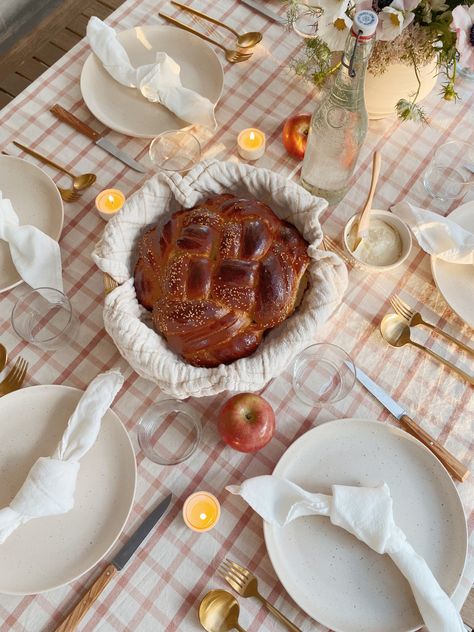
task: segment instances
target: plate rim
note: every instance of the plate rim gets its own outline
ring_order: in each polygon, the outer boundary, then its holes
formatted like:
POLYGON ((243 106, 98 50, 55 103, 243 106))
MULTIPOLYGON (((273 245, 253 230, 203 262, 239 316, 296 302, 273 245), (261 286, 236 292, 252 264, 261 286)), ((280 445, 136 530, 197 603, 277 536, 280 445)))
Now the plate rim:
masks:
MULTIPOLYGON (((123 128, 119 125, 110 126, 110 120, 104 121, 99 112, 91 107, 84 93, 85 77, 86 68, 92 63, 92 59, 97 57, 91 50, 83 64, 80 76, 80 91, 85 104, 94 117, 109 129, 131 138, 139 138, 150 139, 166 130, 158 131, 153 134, 145 134, 132 132, 123 128)), ((212 53, 218 63, 220 71, 221 84, 219 94, 213 105, 216 108, 223 95, 225 78, 224 69, 221 61, 217 54, 211 46, 201 38, 182 29, 178 29, 186 36, 198 41, 202 44, 212 53)), ((117 36, 133 31, 137 28, 147 29, 149 28, 158 29, 163 29, 168 31, 177 30, 175 27, 165 24, 148 24, 142 25, 138 24, 128 29, 117 31, 117 36)), ((184 129, 194 124, 188 123, 180 129, 184 129)))
MULTIPOLYGON (((115 422, 119 421, 119 427, 127 439, 127 444, 130 448, 130 453, 133 454, 133 490, 127 514, 120 528, 110 544, 101 556, 87 568, 65 582, 36 591, 32 592, 0 590, 0 594, 16 596, 24 596, 42 594, 68 585, 77 580, 92 569, 104 559, 117 542, 123 531, 133 509, 137 486, 137 466, 136 457, 130 435, 117 413, 111 407, 110 406, 106 411, 111 413, 115 418, 115 422)), ((59 389, 82 394, 86 391, 77 387, 61 384, 38 384, 19 389, 5 396, 12 399, 12 396, 19 396, 26 391, 39 390, 57 390, 59 389)), ((2 402, 0 403, 1 408, 2 402)))
MULTIPOLYGON (((314 433, 327 425, 337 423, 341 425, 353 422, 375 425, 387 432, 392 430, 399 436, 414 443, 432 458, 439 468, 454 491, 462 513, 464 533, 463 541, 464 549, 464 559, 463 566, 458 580, 452 591, 448 596, 451 597, 460 584, 467 563, 468 553, 468 532, 466 516, 463 504, 455 484, 448 472, 443 465, 432 452, 415 437, 398 427, 378 420, 370 419, 366 417, 353 417, 345 418, 341 417, 330 421, 319 424, 300 436, 285 451, 279 459, 272 472, 273 475, 277 474, 277 469, 290 450, 294 451, 294 446, 302 442, 308 433, 314 433)), ((352 630, 336 628, 330 623, 317 619, 317 620, 301 606, 294 593, 289 591, 283 579, 279 576, 274 563, 274 557, 273 552, 269 546, 269 539, 276 528, 262 519, 265 545, 271 563, 274 571, 285 591, 303 612, 304 612, 314 621, 326 627, 334 632, 352 632, 352 630)), ((415 632, 420 629, 420 624, 413 628, 400 630, 399 632, 415 632)))
MULTIPOLYGON (((6 159, 11 160, 26 164, 42 174, 43 177, 47 179, 54 189, 56 194, 56 198, 59 202, 61 212, 61 216, 59 226, 57 233, 53 238, 58 244, 64 227, 64 204, 54 181, 43 169, 31 162, 18 156, 8 155, 0 155, 0 160, 6 159)), ((0 287, 0 294, 8 291, 25 282, 20 278, 18 281, 6 287, 0 287)))
MULTIPOLYGON (((451 304, 447 299, 445 295, 439 285, 436 276, 436 267, 438 258, 434 255, 430 255, 430 265, 432 277, 434 281, 436 287, 440 293, 444 300, 453 312, 466 324, 470 327, 474 329, 474 319, 470 322, 465 319, 451 304)), ((468 211, 469 206, 472 213, 474 210, 474 200, 469 201, 464 203, 457 207, 447 216, 448 218, 460 211, 463 213, 468 211)))

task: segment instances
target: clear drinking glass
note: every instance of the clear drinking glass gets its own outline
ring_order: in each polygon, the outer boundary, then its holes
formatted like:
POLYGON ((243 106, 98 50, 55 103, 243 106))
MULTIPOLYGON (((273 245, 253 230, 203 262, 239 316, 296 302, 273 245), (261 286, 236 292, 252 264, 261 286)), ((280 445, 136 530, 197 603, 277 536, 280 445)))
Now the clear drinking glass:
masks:
POLYGON ((304 4, 297 4, 297 14, 292 25, 295 32, 302 37, 306 39, 314 38, 317 36, 318 26, 318 19, 322 16, 323 12, 321 8, 315 6, 304 4))
POLYGON ((191 133, 187 131, 168 131, 157 136, 150 144, 149 153, 150 159, 155 166, 164 171, 184 173, 188 171, 199 162, 201 155, 201 146, 197 138, 191 133))
POLYGON ((163 400, 147 410, 138 423, 138 441, 141 449, 150 460, 161 465, 175 465, 188 459, 195 451, 200 441, 201 435, 201 425, 195 411, 186 403, 176 400, 163 400))
POLYGON ((437 149, 423 177, 423 183, 426 190, 432 197, 445 201, 460 198, 466 193, 468 189, 474 182, 474 150, 470 144, 460 141, 449 141, 437 149))
POLYGON ((29 290, 18 299, 12 311, 11 320, 13 328, 18 336, 27 342, 32 343, 45 350, 55 350, 69 343, 75 339, 79 328, 79 322, 66 295, 56 289, 43 287, 29 290))
POLYGON ((306 404, 312 406, 320 406, 326 404, 333 403, 342 399, 349 393, 353 386, 355 379, 355 367, 350 357, 341 347, 328 343, 318 343, 310 346, 303 350, 296 358, 293 368, 293 388, 298 398, 306 404))

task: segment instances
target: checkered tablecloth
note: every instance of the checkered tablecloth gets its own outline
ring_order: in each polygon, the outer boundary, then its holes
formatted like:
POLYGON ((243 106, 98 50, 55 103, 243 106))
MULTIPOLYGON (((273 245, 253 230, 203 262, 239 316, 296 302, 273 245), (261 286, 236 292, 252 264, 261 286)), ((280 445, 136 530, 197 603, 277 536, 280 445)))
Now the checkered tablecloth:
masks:
MULTIPOLYGON (((89 256, 104 226, 93 209, 96 192, 113 185, 130 194, 142 185, 146 177, 132 171, 54 118, 47 110, 57 101, 88 122, 97 126, 80 97, 79 75, 90 48, 82 41, 0 112, 0 146, 13 154, 19 153, 10 142, 15 139, 37 146, 78 172, 97 172, 99 182, 75 203, 65 205, 65 223, 60 242, 63 264, 65 289, 82 321, 78 338, 70 347, 49 354, 16 339, 8 319, 15 301, 24 289, 20 286, 0 296, 0 341, 8 347, 12 359, 21 354, 31 364, 26 384, 67 384, 83 389, 96 374, 112 366, 120 366, 127 380, 114 405, 135 443, 139 481, 133 510, 119 542, 123 543, 152 506, 172 490, 176 501, 152 538, 136 553, 124 572, 112 582, 79 625, 80 630, 148 632, 199 629, 196 606, 207 589, 225 587, 214 571, 225 555, 257 571, 262 592, 304 631, 324 629, 304 614, 287 595, 274 572, 265 548, 261 519, 224 491, 224 486, 258 474, 270 473, 282 454, 297 437, 319 423, 342 417, 364 417, 395 423, 383 407, 358 385, 337 405, 309 410, 293 396, 289 370, 265 387, 263 395, 274 407, 278 421, 277 435, 265 449, 254 455, 243 455, 223 446, 215 430, 216 413, 228 394, 189 401, 204 425, 201 449, 186 463, 166 469, 147 460, 137 446, 136 423, 145 410, 162 396, 154 385, 138 377, 125 363, 102 327, 103 279, 89 256), (198 536, 184 526, 179 512, 187 495, 201 488, 214 492, 222 501, 222 517, 215 530, 198 536)), ((448 307, 433 283, 428 257, 415 245, 407 265, 381 277, 351 271, 350 285, 342 305, 318 335, 318 341, 331 341, 343 347, 427 429, 465 464, 471 460, 474 403, 473 388, 414 348, 393 349, 384 343, 377 328, 382 317, 389 309, 388 296, 397 291, 445 328, 468 341, 473 332, 448 307)), ((205 156, 237 160, 235 148, 238 131, 254 125, 267 134, 267 152, 257 164, 288 175, 297 165, 285 152, 281 142, 281 122, 293 112, 311 111, 316 94, 287 69, 300 44, 298 37, 234 0, 194 0, 193 6, 218 15, 239 30, 262 30, 264 40, 250 62, 232 65, 224 61, 225 79, 223 95, 217 110, 218 132, 204 144, 205 156)), ((424 102, 432 118, 431 126, 398 123, 393 117, 371 123, 360 157, 353 188, 342 202, 323 216, 324 230, 338 236, 344 223, 363 203, 369 183, 372 150, 382 151, 382 171, 375 199, 375 208, 385 208, 406 198, 421 206, 430 203, 420 180, 435 147, 448 139, 474 141, 474 83, 459 79, 460 100, 453 104, 441 100, 436 91, 424 102)), ((0 632, 45 632, 53 630, 99 572, 105 562, 68 586, 41 595, 22 597, 0 596, 0 632)), ((165 5, 164 0, 127 0, 108 21, 120 29, 161 22, 157 11, 165 5)), ((251 632, 280 629, 271 616, 253 600, 246 600, 242 622, 251 632)), ((109 139, 140 160, 147 161, 147 142, 110 132, 109 139)), ((431 345, 473 372, 465 354, 431 336, 431 345)), ((472 480, 457 486, 472 527, 474 492, 472 480)), ((461 604, 471 583, 474 568, 469 564, 455 598, 461 604)), ((438 212, 447 213, 456 206, 439 205, 438 212)), ((278 0, 265 3, 281 13, 278 0)))

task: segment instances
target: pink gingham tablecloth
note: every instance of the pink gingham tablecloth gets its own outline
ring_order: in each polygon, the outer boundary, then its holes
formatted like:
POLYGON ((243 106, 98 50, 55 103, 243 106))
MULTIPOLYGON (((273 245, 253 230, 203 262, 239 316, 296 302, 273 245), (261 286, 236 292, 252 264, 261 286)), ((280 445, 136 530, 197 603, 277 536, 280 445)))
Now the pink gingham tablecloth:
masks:
MULTIPOLYGON (((163 396, 154 385, 138 377, 125 363, 102 327, 103 279, 91 261, 91 252, 104 226, 93 209, 96 192, 113 185, 130 195, 147 178, 127 168, 47 112, 57 102, 98 127, 82 100, 79 87, 80 70, 90 51, 83 40, 0 113, 0 146, 13 154, 19 153, 10 142, 15 139, 37 146, 78 172, 97 172, 99 181, 75 203, 65 205, 65 226, 60 240, 65 288, 81 320, 79 338, 68 348, 49 354, 17 340, 8 321, 14 303, 24 288, 20 286, 0 297, 0 339, 14 358, 20 354, 31 363, 26 385, 63 383, 83 389, 98 372, 117 365, 125 374, 127 380, 113 407, 130 432, 137 456, 138 483, 134 508, 117 547, 125 541, 153 505, 172 490, 175 498, 173 506, 153 535, 100 597, 79 625, 79 630, 148 632, 198 629, 197 606, 206 590, 225 587, 215 570, 225 555, 256 571, 262 593, 304 631, 324 630, 301 611, 284 591, 271 566, 264 543, 261 519, 224 491, 224 486, 258 474, 270 473, 285 450, 300 435, 321 422, 343 417, 369 417, 391 425, 395 420, 358 384, 342 402, 320 410, 305 408, 293 395, 289 370, 264 388, 263 395, 275 408, 278 424, 275 439, 257 455, 244 455, 224 447, 217 434, 215 424, 218 409, 228 394, 189 401, 204 425, 202 445, 191 461, 166 469, 145 459, 137 444, 136 424, 145 409, 163 396), (186 528, 179 514, 185 497, 201 487, 215 493, 222 502, 222 517, 215 530, 198 536, 186 528)), ((407 265, 385 276, 368 276, 352 270, 349 290, 341 306, 317 338, 341 345, 427 429, 464 463, 471 463, 474 409, 473 388, 414 348, 392 349, 381 340, 377 325, 389 309, 388 296, 397 291, 443 327, 468 341, 473 332, 447 306, 432 281, 428 257, 415 245, 407 265)), ((312 111, 316 94, 311 87, 294 77, 287 64, 297 55, 300 39, 235 0, 193 0, 193 6, 216 15, 239 30, 262 30, 264 40, 249 62, 232 65, 223 60, 225 75, 224 93, 217 108, 218 130, 212 138, 204 139, 204 156, 236 160, 236 136, 241 129, 255 125, 267 134, 267 154, 256 164, 290 175, 297 163, 286 154, 281 142, 281 121, 294 112, 312 111)), ((430 202, 421 183, 422 174, 436 146, 449 139, 474 141, 474 83, 459 78, 460 100, 453 104, 440 100, 436 90, 424 103, 432 119, 432 125, 399 124, 395 117, 372 122, 359 161, 353 188, 337 208, 328 210, 323 217, 325 231, 336 237, 345 222, 363 203, 369 183, 371 156, 375 148, 382 152, 382 169, 374 206, 383 209, 406 198, 422 207, 430 202)), ((0 595, 0 632, 47 632, 54 629, 106 563, 102 561, 96 568, 68 586, 35 596, 19 597, 0 595)), ((108 20, 119 29, 161 22, 157 12, 167 4, 162 0, 127 0, 108 20)), ((277 629, 273 617, 254 600, 246 600, 240 622, 251 632, 277 629)), ((147 165, 147 141, 109 132, 109 139, 147 165)), ((472 478, 458 487, 472 532, 474 497, 472 478)), ((472 371, 465 355, 431 335, 429 344, 472 371)), ((473 580, 473 566, 469 563, 454 599, 461 604, 473 580)), ((265 4, 282 13, 280 3, 274 0, 265 4)), ((456 206, 439 205, 438 212, 447 213, 456 206)), ((421 340, 429 339, 426 332, 418 333, 421 340)), ((58 174, 45 168, 60 183, 58 174)), ((168 13, 177 14, 168 4, 168 13)))

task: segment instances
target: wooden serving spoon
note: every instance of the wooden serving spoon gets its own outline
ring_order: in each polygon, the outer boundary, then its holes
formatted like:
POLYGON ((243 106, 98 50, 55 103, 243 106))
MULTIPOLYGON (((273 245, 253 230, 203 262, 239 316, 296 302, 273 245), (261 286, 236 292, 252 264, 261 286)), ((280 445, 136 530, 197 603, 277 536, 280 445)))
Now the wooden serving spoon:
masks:
POLYGON ((372 209, 372 204, 374 195, 380 172, 381 164, 381 152, 375 151, 373 155, 372 169, 371 184, 366 202, 359 216, 355 241, 353 249, 354 251, 358 247, 364 237, 367 237, 369 229, 370 219, 370 213, 372 209))

